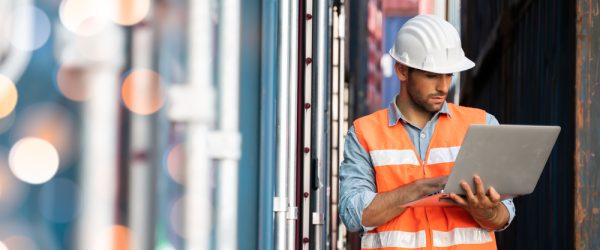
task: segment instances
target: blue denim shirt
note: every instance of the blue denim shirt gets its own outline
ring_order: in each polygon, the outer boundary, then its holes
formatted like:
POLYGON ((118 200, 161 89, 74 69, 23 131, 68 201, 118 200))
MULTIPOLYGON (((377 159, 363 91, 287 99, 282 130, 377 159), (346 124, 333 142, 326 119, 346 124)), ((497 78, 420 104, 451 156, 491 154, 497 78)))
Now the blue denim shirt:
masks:
MULTIPOLYGON (((375 227, 366 227, 361 223, 363 210, 369 205, 377 194, 375 180, 375 174, 371 160, 369 155, 359 142, 357 138, 353 127, 351 127, 346 137, 344 149, 344 158, 341 164, 339 173, 340 179, 340 201, 339 212, 341 219, 344 223, 349 231, 361 231, 365 232, 373 229, 375 227)), ((421 159, 425 156, 437 122, 440 115, 446 115, 451 116, 446 102, 442 108, 426 124, 423 129, 421 129, 408 121, 399 110, 393 100, 388 107, 388 118, 389 126, 393 126, 400 122, 402 122, 421 159)), ((508 199, 501 202, 506 206, 510 216, 508 224, 500 230, 504 230, 512 221, 516 213, 512 199, 508 199)), ((486 123, 489 125, 499 125, 498 121, 493 115, 486 113, 486 123)))

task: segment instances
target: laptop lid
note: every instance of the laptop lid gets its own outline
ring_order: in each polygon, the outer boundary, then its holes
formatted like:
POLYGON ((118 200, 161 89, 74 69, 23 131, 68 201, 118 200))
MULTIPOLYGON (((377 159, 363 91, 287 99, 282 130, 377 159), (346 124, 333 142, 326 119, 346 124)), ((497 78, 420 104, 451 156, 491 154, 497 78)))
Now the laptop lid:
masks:
POLYGON ((551 152, 560 131, 560 127, 556 126, 508 125, 471 125, 468 130, 443 193, 465 194, 459 184, 462 179, 470 184, 473 191, 472 177, 476 174, 482 178, 486 191, 492 186, 502 195, 515 196, 529 194, 533 192, 551 152))

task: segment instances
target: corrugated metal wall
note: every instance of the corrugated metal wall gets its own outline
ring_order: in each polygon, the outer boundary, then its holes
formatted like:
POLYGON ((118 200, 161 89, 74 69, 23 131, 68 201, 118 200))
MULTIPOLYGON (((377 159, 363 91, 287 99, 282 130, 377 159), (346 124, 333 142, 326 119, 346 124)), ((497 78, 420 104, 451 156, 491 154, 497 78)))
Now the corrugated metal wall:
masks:
POLYGON ((573 219, 574 195, 574 162, 575 124, 574 120, 575 102, 575 2, 556 0, 540 1, 511 1, 496 0, 492 1, 462 1, 462 40, 467 56, 476 61, 477 67, 463 74, 463 85, 461 105, 483 108, 497 117, 500 123, 559 125, 563 129, 534 193, 527 196, 515 199, 517 210, 517 216, 508 230, 497 234, 499 249, 572 249, 574 245, 574 223, 573 219))
POLYGON ((578 0, 577 4, 576 89, 576 122, 577 126, 576 133, 575 175, 576 179, 575 208, 575 239, 577 249, 600 249, 600 227, 600 215, 598 191, 600 184, 598 166, 599 162, 596 156, 600 150, 600 101, 595 95, 600 88, 600 61, 596 58, 600 57, 600 26, 596 25, 600 22, 599 8, 600 0, 578 0))

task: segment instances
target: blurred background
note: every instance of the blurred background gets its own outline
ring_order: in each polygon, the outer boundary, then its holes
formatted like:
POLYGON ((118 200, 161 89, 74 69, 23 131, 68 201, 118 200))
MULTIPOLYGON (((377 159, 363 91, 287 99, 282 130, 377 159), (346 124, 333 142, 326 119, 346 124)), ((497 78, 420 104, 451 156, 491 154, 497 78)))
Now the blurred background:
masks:
POLYGON ((0 5, 0 249, 360 249, 360 235, 347 231, 337 216, 338 186, 337 175, 346 131, 354 119, 386 107, 401 87, 393 71, 393 59, 387 55, 398 29, 411 17, 424 13, 439 15, 454 25, 461 34, 464 51, 477 67, 454 76, 449 102, 486 109, 502 123, 558 125, 563 129, 534 193, 515 200, 518 215, 507 230, 497 234, 499 249, 600 249, 599 162, 596 157, 600 150, 600 99, 595 96, 600 87, 600 1, 522 0, 459 1, 451 0, 1 0, 0 5))

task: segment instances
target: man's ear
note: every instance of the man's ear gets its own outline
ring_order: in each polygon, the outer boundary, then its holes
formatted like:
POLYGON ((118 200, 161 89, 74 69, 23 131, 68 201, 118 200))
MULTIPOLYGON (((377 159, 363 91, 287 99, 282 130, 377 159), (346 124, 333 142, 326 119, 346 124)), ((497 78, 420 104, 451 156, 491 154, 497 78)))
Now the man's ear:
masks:
POLYGON ((402 82, 408 80, 408 67, 400 63, 396 63, 395 66, 395 70, 399 80, 402 82))

